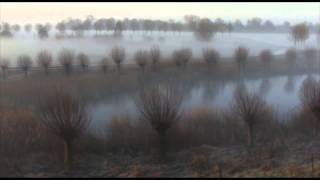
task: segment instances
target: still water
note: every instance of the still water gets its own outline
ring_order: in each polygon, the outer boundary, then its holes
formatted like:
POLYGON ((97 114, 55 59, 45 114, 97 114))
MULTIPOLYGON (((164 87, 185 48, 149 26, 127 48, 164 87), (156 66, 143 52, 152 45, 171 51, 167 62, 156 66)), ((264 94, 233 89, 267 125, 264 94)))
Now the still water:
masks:
MULTIPOLYGON (((320 80, 320 74, 303 74, 305 75, 276 76, 269 78, 249 79, 245 79, 241 81, 231 80, 233 81, 205 81, 194 84, 191 88, 186 89, 184 94, 183 107, 185 109, 202 106, 221 108, 228 108, 232 100, 235 89, 245 86, 249 92, 257 93, 262 97, 270 104, 272 105, 278 116, 283 116, 296 108, 300 105, 299 93, 301 85, 306 78, 311 77, 317 80, 320 80)), ((116 96, 107 102, 101 102, 92 104, 91 108, 93 123, 94 126, 99 126, 103 125, 110 120, 112 116, 122 114, 120 115, 136 116, 137 110, 135 106, 134 99, 135 97, 131 95, 124 95, 116 96)))

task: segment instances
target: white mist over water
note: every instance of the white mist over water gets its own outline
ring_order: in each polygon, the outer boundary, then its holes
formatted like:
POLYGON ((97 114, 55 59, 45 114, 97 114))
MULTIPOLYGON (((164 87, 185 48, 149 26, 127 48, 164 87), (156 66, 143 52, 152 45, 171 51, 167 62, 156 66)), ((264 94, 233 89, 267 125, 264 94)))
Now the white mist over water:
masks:
MULTIPOLYGON (((250 49, 250 55, 256 55, 261 51, 265 49, 269 49, 275 54, 283 54, 287 48, 293 47, 293 43, 290 39, 289 34, 281 33, 222 33, 224 34, 219 33, 209 42, 202 42, 195 39, 192 33, 181 33, 181 34, 169 32, 168 33, 156 32, 146 34, 142 32, 125 32, 122 40, 117 40, 110 38, 93 38, 94 31, 86 33, 84 38, 77 38, 55 39, 53 31, 50 38, 44 40, 38 39, 35 33, 36 32, 28 33, 22 32, 16 33, 12 39, 0 38, 0 56, 7 58, 11 61, 11 66, 16 66, 17 57, 22 54, 28 54, 34 59, 39 51, 45 49, 51 51, 55 59, 55 63, 57 63, 56 56, 62 48, 67 48, 75 50, 76 54, 82 52, 88 54, 93 65, 100 61, 102 57, 109 56, 110 51, 115 45, 123 46, 126 50, 127 55, 124 63, 133 65, 132 56, 138 49, 148 49, 157 44, 165 57, 170 57, 173 51, 180 48, 191 48, 193 52, 193 57, 202 57, 202 48, 212 47, 219 51, 222 57, 232 57, 234 50, 239 46, 244 46, 250 49)), ((316 35, 312 34, 303 47, 317 47, 316 35)), ((113 32, 106 32, 111 35, 113 32)))

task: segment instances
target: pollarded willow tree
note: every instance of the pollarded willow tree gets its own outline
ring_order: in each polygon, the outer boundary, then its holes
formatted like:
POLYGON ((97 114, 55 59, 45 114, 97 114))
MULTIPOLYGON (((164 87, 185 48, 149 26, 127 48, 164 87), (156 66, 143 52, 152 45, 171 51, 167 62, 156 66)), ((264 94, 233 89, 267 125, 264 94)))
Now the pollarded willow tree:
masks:
POLYGON ((76 98, 58 88, 51 94, 44 98, 44 101, 40 102, 39 109, 40 119, 43 124, 47 129, 48 131, 52 133, 58 137, 63 141, 64 145, 64 159, 65 167, 68 171, 72 167, 73 157, 73 150, 74 142, 79 136, 82 133, 86 130, 89 125, 90 121, 85 103, 78 98, 76 98))
POLYGON ((308 26, 304 23, 299 23, 301 24, 297 24, 292 27, 291 32, 291 36, 294 42, 294 45, 296 45, 300 43, 301 44, 305 42, 309 37, 309 31, 308 26))
POLYGON ((216 65, 220 59, 220 55, 219 52, 212 48, 207 48, 203 49, 203 57, 204 61, 208 64, 208 68, 210 68, 213 66, 211 65, 216 65))
POLYGON ((104 74, 106 74, 109 67, 109 58, 105 57, 103 58, 102 58, 100 62, 100 66, 104 74))
POLYGON ((314 137, 317 133, 318 135, 318 129, 320 126, 320 83, 315 80, 314 78, 310 77, 308 77, 308 78, 304 80, 300 90, 300 100, 302 104, 302 110, 310 113, 315 117, 316 121, 312 122, 315 123, 313 126, 313 133, 314 137))
POLYGON ((49 37, 49 33, 47 28, 45 28, 47 27, 43 25, 39 25, 38 27, 37 25, 38 37, 41 39, 45 39, 49 37))
POLYGON ((291 67, 292 66, 295 64, 298 57, 297 54, 297 50, 295 48, 291 48, 287 50, 286 53, 286 59, 291 67))
POLYGON ((249 50, 246 48, 241 46, 237 48, 234 53, 234 58, 236 62, 237 63, 240 70, 244 70, 245 68, 246 63, 249 55, 249 50))
POLYGON ((267 68, 269 69, 267 70, 270 70, 270 66, 274 58, 272 52, 270 50, 266 49, 266 50, 261 51, 259 55, 260 59, 262 62, 266 67, 267 68))
POLYGON ((210 41, 212 37, 216 31, 216 29, 214 27, 213 23, 210 19, 206 18, 202 19, 200 19, 198 23, 194 33, 195 33, 195 37, 199 39, 199 40, 206 41, 210 41))
POLYGON ((304 55, 306 64, 307 64, 310 69, 315 65, 316 61, 317 53, 317 49, 315 48, 306 48, 304 51, 304 55))
POLYGON ((180 106, 181 106, 182 98, 181 93, 178 93, 177 90, 169 86, 153 85, 149 87, 143 88, 140 92, 139 97, 136 102, 136 104, 140 113, 141 118, 149 122, 154 130, 157 132, 159 138, 160 150, 159 148, 160 157, 165 157, 167 150, 167 144, 166 139, 168 129, 177 121, 180 119, 181 115, 180 106))
POLYGON ((111 51, 110 55, 114 63, 116 64, 118 72, 119 74, 121 71, 121 66, 123 62, 125 59, 125 49, 123 47, 115 46, 111 51))
POLYGON ((52 63, 52 56, 50 52, 46 50, 43 50, 39 52, 37 58, 38 63, 39 67, 43 68, 46 75, 49 75, 49 69, 52 63))
POLYGON ((10 63, 8 59, 4 58, 0 58, 0 67, 3 74, 3 78, 5 79, 7 74, 7 70, 9 66, 10 63))
POLYGON ((188 63, 192 57, 192 50, 189 48, 181 48, 183 49, 175 50, 173 53, 173 59, 177 67, 181 67, 186 68, 186 67, 188 63))
POLYGON ((22 55, 18 57, 18 59, 17 63, 20 68, 24 71, 25 75, 26 78, 28 75, 28 73, 30 69, 31 68, 33 63, 31 57, 27 55, 22 55))
POLYGON ((86 71, 88 69, 90 62, 89 58, 86 54, 82 53, 80 53, 80 55, 79 53, 77 57, 78 61, 78 62, 83 71, 86 71))
POLYGON ((270 118, 272 113, 271 108, 258 94, 249 93, 246 89, 240 89, 235 91, 234 96, 234 101, 232 105, 232 109, 236 115, 238 117, 245 123, 247 130, 247 145, 250 149, 254 144, 255 132, 255 128, 258 123, 266 119, 266 118, 270 118))
POLYGON ((153 46, 150 50, 150 56, 152 64, 153 70, 156 71, 158 67, 158 66, 161 56, 160 48, 157 46, 153 46))
POLYGON ((63 67, 66 74, 66 75, 70 75, 70 74, 72 70, 73 62, 75 58, 75 54, 74 51, 67 49, 62 49, 59 53, 58 58, 60 63, 63 67))
POLYGON ((145 69, 145 67, 147 64, 149 60, 150 56, 149 57, 149 52, 145 50, 139 50, 135 53, 134 58, 134 59, 136 63, 141 69, 142 73, 144 73, 145 69))

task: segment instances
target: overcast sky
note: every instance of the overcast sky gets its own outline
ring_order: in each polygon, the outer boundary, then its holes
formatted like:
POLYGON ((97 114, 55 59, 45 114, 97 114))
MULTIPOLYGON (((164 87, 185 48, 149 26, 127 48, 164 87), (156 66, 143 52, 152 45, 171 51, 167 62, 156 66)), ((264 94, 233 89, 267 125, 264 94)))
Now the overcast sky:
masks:
POLYGON ((141 3, 107 3, 102 2, 86 3, 75 3, 71 2, 67 3, 50 2, 42 3, 22 3, 17 2, 13 3, 7 2, 6 3, 0 2, 0 21, 23 24, 27 23, 43 23, 48 22, 53 23, 70 17, 84 19, 84 17, 90 14, 97 18, 106 17, 112 17, 121 19, 125 17, 132 18, 144 18, 169 20, 167 19, 183 20, 183 16, 187 14, 193 14, 202 17, 216 18, 220 17, 226 20, 233 20, 237 19, 244 20, 254 17, 260 17, 263 19, 272 19, 276 24, 281 23, 286 20, 293 23, 301 22, 303 21, 316 22, 320 21, 319 17, 320 3, 313 2, 305 3, 276 3, 272 2, 268 3, 253 3, 247 2, 235 3, 231 2, 223 3, 197 3, 193 2, 179 3, 163 3, 159 2, 141 3))

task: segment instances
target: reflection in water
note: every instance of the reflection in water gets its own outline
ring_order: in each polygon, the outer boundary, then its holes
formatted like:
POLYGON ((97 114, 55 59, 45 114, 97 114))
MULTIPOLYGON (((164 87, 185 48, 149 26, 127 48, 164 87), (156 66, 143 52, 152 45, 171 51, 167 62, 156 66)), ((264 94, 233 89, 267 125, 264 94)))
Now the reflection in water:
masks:
MULTIPOLYGON (((184 98, 182 107, 189 108, 206 105, 204 106, 227 108, 230 104, 236 91, 242 91, 247 90, 250 92, 256 92, 260 95, 263 95, 265 100, 270 104, 274 106, 274 108, 280 115, 300 105, 299 93, 302 83, 307 81, 313 78, 317 80, 320 79, 318 74, 312 75, 301 75, 293 77, 291 76, 279 76, 266 79, 246 79, 223 81, 212 80, 207 79, 200 82, 198 81, 182 81, 174 83, 176 87, 179 87, 183 94, 184 98)), ((124 93, 118 97, 114 97, 111 99, 107 99, 102 102, 96 103, 92 103, 92 119, 95 121, 108 121, 113 115, 122 114, 132 116, 134 116, 136 112, 133 95, 137 92, 132 92, 130 93, 124 93)))
POLYGON ((234 94, 242 92, 246 92, 247 90, 247 88, 243 79, 239 80, 241 81, 238 81, 234 90, 234 94))
POLYGON ((266 79, 263 79, 259 88, 259 92, 258 93, 259 95, 264 97, 267 96, 267 95, 270 90, 272 86, 272 85, 269 79, 268 78, 264 78, 266 79))
POLYGON ((214 101, 215 97, 224 89, 225 85, 226 84, 222 81, 215 81, 209 80, 202 83, 203 85, 204 90, 203 91, 202 99, 205 103, 209 103, 213 101, 214 101))
POLYGON ((295 87, 294 86, 294 77, 289 75, 287 78, 287 80, 284 86, 284 88, 285 92, 290 93, 292 93, 293 92, 295 87))

